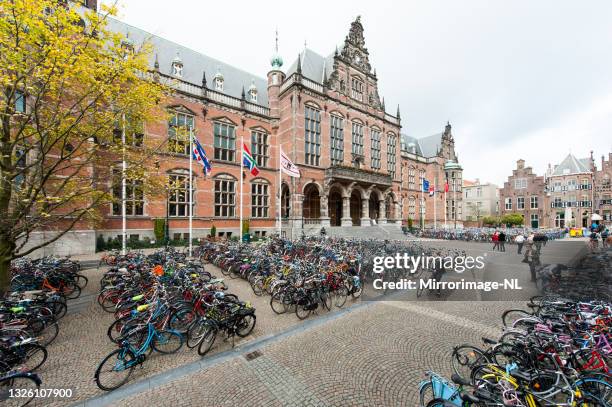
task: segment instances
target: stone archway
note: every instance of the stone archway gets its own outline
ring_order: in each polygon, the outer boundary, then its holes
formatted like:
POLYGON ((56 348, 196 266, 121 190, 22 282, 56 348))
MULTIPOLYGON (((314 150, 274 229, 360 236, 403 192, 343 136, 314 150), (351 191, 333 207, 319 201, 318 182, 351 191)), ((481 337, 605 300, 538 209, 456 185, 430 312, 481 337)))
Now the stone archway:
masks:
POLYGON ((362 199, 360 193, 354 189, 350 197, 350 215, 352 222, 353 226, 359 226, 361 222, 361 217, 362 199))
POLYGON ((377 220, 379 217, 379 202, 378 197, 375 193, 371 193, 369 199, 369 218, 373 220, 377 220))
POLYGON ((281 189, 281 216, 284 220, 285 219, 289 218, 290 214, 290 194, 289 187, 285 184, 283 182, 281 189))
POLYGON ((391 220, 395 219, 394 207, 395 207, 392 195, 388 195, 385 200, 385 218, 389 220, 391 220))
POLYGON ((304 219, 316 219, 320 218, 320 196, 318 187, 314 184, 308 184, 304 190, 304 194, 303 215, 304 219))
POLYGON ((333 188, 330 192, 328 202, 328 211, 330 219, 330 226, 341 226, 343 203, 342 195, 339 190, 333 188))

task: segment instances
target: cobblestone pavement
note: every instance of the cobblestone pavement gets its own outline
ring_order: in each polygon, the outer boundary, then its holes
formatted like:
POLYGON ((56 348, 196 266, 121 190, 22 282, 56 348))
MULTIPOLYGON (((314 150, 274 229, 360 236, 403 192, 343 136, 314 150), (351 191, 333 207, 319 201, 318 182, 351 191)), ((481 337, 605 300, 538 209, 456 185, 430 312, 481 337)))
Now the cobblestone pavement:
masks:
MULTIPOLYGON (((500 331, 502 310, 523 306, 523 301, 442 301, 429 301, 377 301, 305 331, 299 332, 281 340, 271 340, 258 349, 262 355, 249 361, 240 352, 209 367, 111 404, 129 406, 173 405, 180 406, 199 406, 370 405, 416 405, 416 386, 428 369, 449 375, 451 346, 465 342, 480 344, 482 336, 497 336, 500 331)), ((105 313, 95 302, 101 270, 89 270, 90 283, 83 294, 91 296, 91 303, 78 312, 63 318, 59 338, 49 349, 49 359, 40 373, 45 387, 74 389, 74 396, 69 400, 39 401, 38 405, 62 405, 73 404, 103 394, 94 383, 93 374, 100 360, 114 348, 106 336, 106 329, 112 321, 112 315, 105 313)), ((257 310, 257 326, 250 337, 237 341, 237 345, 286 330, 301 323, 294 314, 276 315, 270 309, 267 296, 257 298, 245 281, 228 279, 229 290, 243 299, 252 301, 257 310)), ((135 370, 129 382, 134 383, 162 372, 199 360, 198 353, 185 347, 175 355, 163 356, 152 354, 142 369, 135 370)), ((523 281, 528 275, 528 270, 514 250, 492 254, 488 258, 496 273, 519 275, 523 281)), ((552 241, 546 250, 557 260, 562 252, 569 259, 580 247, 552 241)), ((482 252, 482 245, 462 242, 440 242, 445 245, 482 252)), ((211 354, 219 353, 231 348, 231 344, 218 341, 211 354)))

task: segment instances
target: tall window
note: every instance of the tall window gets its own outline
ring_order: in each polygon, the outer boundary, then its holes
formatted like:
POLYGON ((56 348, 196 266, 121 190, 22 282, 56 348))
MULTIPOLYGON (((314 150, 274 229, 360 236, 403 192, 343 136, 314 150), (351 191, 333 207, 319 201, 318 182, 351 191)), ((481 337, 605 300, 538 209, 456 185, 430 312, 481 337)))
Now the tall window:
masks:
POLYGON ((331 165, 339 165, 343 163, 344 156, 343 153, 344 144, 343 131, 343 120, 340 116, 331 115, 330 118, 331 148, 331 165))
POLYGON ((538 209, 538 198, 537 196, 533 196, 531 197, 530 198, 530 208, 533 209, 538 209))
POLYGON ((419 171, 419 187, 418 185, 419 190, 422 190, 425 177, 425 170, 421 169, 419 171))
POLYGON ((512 210, 512 198, 505 198, 505 210, 512 210))
POLYGON ((235 159, 236 139, 235 134, 235 126, 224 123, 216 122, 214 124, 214 159, 233 162, 235 159))
POLYGON ((258 167, 268 167, 268 136, 266 133, 258 131, 251 131, 251 151, 258 167))
POLYGON ((24 94, 20 91, 16 91, 15 94, 15 112, 21 113, 25 113, 26 109, 26 99, 24 94))
POLYGON ((364 87, 364 85, 362 81, 356 78, 352 78, 351 81, 351 92, 352 98, 353 98, 359 101, 363 101, 364 87))
POLYGON ((381 138, 380 132, 376 129, 371 129, 371 167, 374 169, 380 169, 381 165, 381 142, 380 138, 381 138))
POLYGON ((264 218, 268 217, 269 194, 268 196, 269 184, 265 181, 261 180, 257 180, 251 183, 251 216, 254 218, 264 218))
POLYGON ((527 179, 523 178, 517 178, 519 179, 515 179, 515 189, 522 189, 527 188, 527 179))
MULTIPOLYGON (((125 123, 125 141, 127 146, 142 147, 144 138, 144 126, 141 121, 133 120, 129 118, 126 118, 125 123)), ((114 144, 121 145, 123 137, 123 124, 119 121, 117 121, 113 134, 114 144)), ((189 133, 188 129, 186 133, 189 133)), ((187 140, 187 146, 188 144, 188 138, 187 140)), ((182 153, 182 147, 180 153, 182 153)))
POLYGON ((230 176, 224 175, 220 175, 215 178, 215 187, 214 191, 215 197, 215 217, 235 217, 235 197, 236 193, 235 190, 236 180, 230 176))
POLYGON ((305 108, 305 164, 318 166, 320 159, 321 129, 321 115, 319 110, 307 105, 305 108))
POLYGON ((576 179, 571 179, 567 180, 567 190, 569 191, 576 190, 577 188, 577 183, 576 179))
POLYGON ((523 197, 517 197, 517 209, 525 209, 525 198, 523 197))
POLYGON ((539 227, 539 218, 537 213, 535 214, 531 214, 530 217, 531 224, 531 228, 535 228, 534 229, 539 227))
POLYGON ((352 153, 355 155, 364 156, 364 142, 363 125, 354 121, 352 124, 352 153))
MULTIPOLYGON (((184 217, 189 215, 189 188, 191 187, 191 183, 189 180, 188 174, 169 174, 169 186, 168 209, 169 216, 174 217, 184 217)), ((193 197, 195 202, 195 193, 192 193, 193 197)))
MULTIPOLYGON (((136 216, 144 214, 144 196, 142 180, 126 179, 126 212, 127 216, 136 216)), ((112 186, 112 192, 115 199, 112 205, 112 215, 122 215, 122 205, 121 201, 122 197, 122 185, 121 170, 117 169, 113 169, 112 186)))
POLYGON ((388 171, 392 178, 395 179, 396 169, 396 147, 397 139, 395 135, 389 133, 387 143, 387 157, 388 171))
POLYGON ((16 189, 20 189, 23 183, 24 183, 26 174, 27 158, 27 154, 25 148, 22 146, 17 146, 15 149, 15 154, 16 158, 15 163, 15 168, 17 172, 14 179, 14 184, 16 189))
POLYGON ((170 152, 186 155, 189 155, 189 138, 192 133, 194 126, 194 116, 180 112, 173 112, 169 122, 168 135, 168 148, 170 152))
POLYGON ((416 172, 414 168, 412 167, 410 167, 408 171, 408 188, 412 190, 415 189, 415 176, 416 172))
POLYGON ((410 197, 409 200, 409 218, 413 220, 416 218, 416 201, 414 197, 410 197))

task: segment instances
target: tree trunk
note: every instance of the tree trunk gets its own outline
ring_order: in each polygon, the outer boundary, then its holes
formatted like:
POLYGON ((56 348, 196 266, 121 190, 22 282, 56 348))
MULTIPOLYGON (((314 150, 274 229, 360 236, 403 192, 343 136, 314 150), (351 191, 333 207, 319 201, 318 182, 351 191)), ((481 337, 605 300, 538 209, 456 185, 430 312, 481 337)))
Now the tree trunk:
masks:
POLYGON ((15 249, 15 244, 7 240, 6 237, 0 237, 0 299, 9 290, 10 278, 10 265, 12 256, 15 249))

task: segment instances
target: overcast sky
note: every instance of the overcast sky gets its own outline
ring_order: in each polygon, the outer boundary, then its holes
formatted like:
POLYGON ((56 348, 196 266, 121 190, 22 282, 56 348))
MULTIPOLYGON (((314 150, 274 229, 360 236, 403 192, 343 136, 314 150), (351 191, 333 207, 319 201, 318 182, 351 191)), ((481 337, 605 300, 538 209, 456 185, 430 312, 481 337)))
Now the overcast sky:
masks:
POLYGON ((559 163, 570 151, 579 158, 588 156, 593 149, 597 164, 612 148, 612 1, 471 0, 371 1, 354 0, 350 2, 309 0, 305 2, 270 1, 122 0, 119 18, 126 22, 263 77, 270 69, 269 60, 274 48, 274 30, 278 27, 281 53, 287 68, 306 44, 311 49, 323 55, 333 52, 335 45, 342 43, 354 18, 361 14, 370 62, 377 71, 380 95, 385 97, 387 109, 393 115, 400 104, 403 132, 420 138, 442 131, 448 119, 452 125, 458 154, 466 179, 478 178, 502 185, 515 166, 516 160, 522 158, 541 175, 549 163, 559 163))

